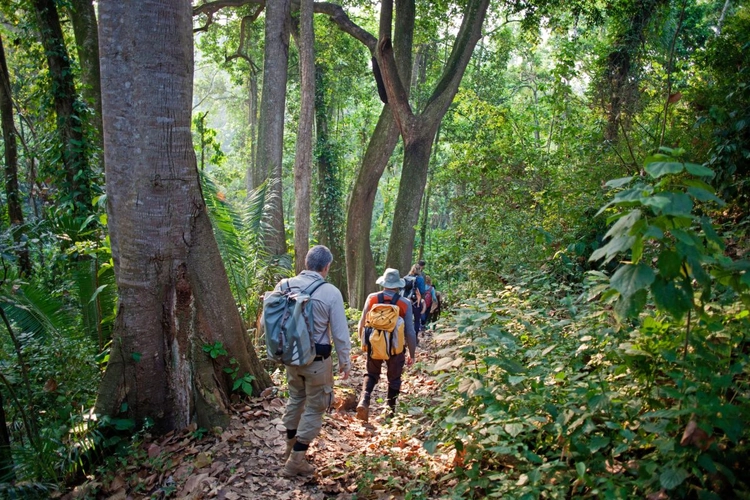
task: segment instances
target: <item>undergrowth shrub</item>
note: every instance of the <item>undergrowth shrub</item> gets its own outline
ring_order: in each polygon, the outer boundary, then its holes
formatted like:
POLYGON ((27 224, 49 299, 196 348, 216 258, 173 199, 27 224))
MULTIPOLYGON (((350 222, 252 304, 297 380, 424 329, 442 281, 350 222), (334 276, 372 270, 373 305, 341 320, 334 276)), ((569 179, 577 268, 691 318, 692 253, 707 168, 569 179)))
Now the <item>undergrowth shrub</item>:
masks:
POLYGON ((578 287, 536 273, 519 278, 499 292, 486 292, 463 302, 437 341, 446 343, 434 368, 445 391, 439 404, 430 411, 438 424, 429 432, 426 449, 454 452, 453 496, 457 498, 682 498, 750 498, 748 443, 750 408, 748 345, 746 332, 750 331, 747 262, 726 258, 722 239, 708 216, 711 209, 700 202, 721 203, 701 178, 712 175, 704 166, 684 163, 673 156, 659 155, 648 160, 646 170, 654 180, 627 178, 609 183, 614 189, 634 184, 614 196, 609 241, 593 256, 624 260, 611 277, 600 271, 591 272, 578 287))

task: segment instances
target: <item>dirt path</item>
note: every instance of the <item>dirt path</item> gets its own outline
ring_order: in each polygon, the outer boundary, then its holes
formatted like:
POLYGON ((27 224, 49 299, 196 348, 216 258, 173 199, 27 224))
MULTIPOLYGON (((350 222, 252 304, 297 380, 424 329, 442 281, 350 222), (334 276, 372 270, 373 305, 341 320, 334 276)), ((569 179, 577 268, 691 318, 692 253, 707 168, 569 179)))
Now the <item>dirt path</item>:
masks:
POLYGON ((384 418, 386 382, 384 373, 373 395, 370 422, 366 424, 354 418, 354 409, 362 382, 365 360, 362 355, 353 354, 354 373, 348 381, 336 380, 336 409, 326 415, 321 434, 307 452, 318 470, 313 478, 286 479, 278 474, 283 466, 281 458, 285 443, 281 418, 285 406, 283 374, 275 373, 277 385, 259 397, 235 405, 230 426, 218 436, 200 433, 191 428, 143 444, 140 455, 133 457, 116 475, 89 481, 63 498, 107 498, 118 500, 147 498, 288 499, 357 499, 404 498, 409 491, 411 498, 439 498, 434 491, 435 479, 445 475, 450 465, 449 457, 428 455, 421 444, 430 423, 423 412, 436 394, 438 386, 424 369, 434 363, 432 336, 420 339, 415 366, 405 369, 397 416, 389 423, 384 418))

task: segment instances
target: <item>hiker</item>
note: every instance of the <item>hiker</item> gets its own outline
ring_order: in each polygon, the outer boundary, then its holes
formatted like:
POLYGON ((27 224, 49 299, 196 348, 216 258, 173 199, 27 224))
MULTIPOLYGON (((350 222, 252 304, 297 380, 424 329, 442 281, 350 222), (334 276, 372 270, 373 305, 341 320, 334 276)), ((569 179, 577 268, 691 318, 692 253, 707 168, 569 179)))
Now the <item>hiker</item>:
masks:
MULTIPOLYGON (((317 288, 311 295, 316 355, 312 363, 306 366, 286 366, 289 397, 282 421, 286 429, 287 444, 284 456, 285 462, 282 474, 286 476, 311 475, 316 470, 305 458, 306 450, 321 430, 323 415, 332 402, 333 390, 333 376, 331 352, 331 335, 338 357, 338 370, 344 380, 349 377, 350 369, 350 335, 341 292, 333 284, 325 283, 317 288)), ((305 270, 286 282, 294 289, 304 290, 317 280, 325 279, 329 271, 333 257, 331 251, 322 244, 311 248, 305 258, 305 270)), ((280 289, 283 281, 276 286, 276 290, 280 289)))
POLYGON ((432 283, 432 278, 428 275, 424 276, 425 283, 425 287, 424 306, 422 314, 421 323, 425 326, 430 323, 432 306, 437 300, 436 291, 432 283))
POLYGON ((424 302, 423 298, 425 293, 424 277, 422 276, 420 263, 413 265, 409 273, 405 278, 404 296, 412 302, 412 314, 415 334, 417 337, 421 329, 421 319, 424 307, 424 302))
POLYGON ((367 372, 364 378, 362 393, 356 411, 357 418, 367 422, 369 417, 369 409, 372 392, 378 381, 383 363, 385 360, 388 382, 387 403, 391 417, 395 412, 396 401, 400 392, 402 372, 405 364, 411 366, 415 360, 416 338, 412 317, 412 306, 410 302, 399 294, 399 290, 405 286, 405 280, 401 278, 397 269, 389 268, 375 282, 384 289, 380 292, 371 294, 367 297, 358 327, 361 339, 368 313, 373 306, 379 303, 387 303, 397 305, 399 310, 399 317, 404 321, 405 338, 409 353, 408 361, 406 357, 406 349, 386 360, 372 359, 371 352, 368 350, 367 361, 367 372))

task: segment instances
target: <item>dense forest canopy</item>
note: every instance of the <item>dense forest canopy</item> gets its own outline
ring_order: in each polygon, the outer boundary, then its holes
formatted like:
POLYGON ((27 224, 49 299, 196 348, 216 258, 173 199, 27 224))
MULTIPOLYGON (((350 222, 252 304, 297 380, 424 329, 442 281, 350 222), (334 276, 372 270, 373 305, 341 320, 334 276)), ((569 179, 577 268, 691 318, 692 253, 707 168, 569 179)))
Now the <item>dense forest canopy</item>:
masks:
POLYGON ((450 475, 412 478, 410 498, 430 498, 448 483, 456 499, 495 496, 519 498, 746 498, 749 494, 750 288, 748 228, 750 221, 750 4, 745 0, 465 1, 217 1, 7 0, 0 5, 0 113, 3 174, 0 219, 0 491, 11 498, 63 492, 93 474, 105 475, 141 447, 145 434, 162 436, 192 426, 204 433, 227 426, 234 402, 258 396, 276 380, 258 327, 262 293, 302 268, 306 247, 323 243, 335 254, 328 280, 339 288, 354 318, 386 266, 405 274, 420 258, 443 298, 443 315, 433 330, 435 347, 414 369, 435 378, 441 390, 429 402, 416 398, 405 404, 421 408, 407 427, 430 454, 454 453, 450 475))

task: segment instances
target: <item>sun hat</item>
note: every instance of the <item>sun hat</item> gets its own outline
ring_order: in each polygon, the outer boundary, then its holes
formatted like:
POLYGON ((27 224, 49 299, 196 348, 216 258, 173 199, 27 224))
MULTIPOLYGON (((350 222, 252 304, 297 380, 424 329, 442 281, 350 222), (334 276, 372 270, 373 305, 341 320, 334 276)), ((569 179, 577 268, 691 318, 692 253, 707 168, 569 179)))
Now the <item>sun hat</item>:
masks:
POLYGON ((377 279, 376 283, 384 288, 403 288, 405 285, 405 280, 401 278, 398 270, 393 268, 387 268, 382 276, 377 279))

